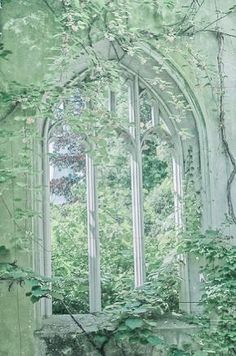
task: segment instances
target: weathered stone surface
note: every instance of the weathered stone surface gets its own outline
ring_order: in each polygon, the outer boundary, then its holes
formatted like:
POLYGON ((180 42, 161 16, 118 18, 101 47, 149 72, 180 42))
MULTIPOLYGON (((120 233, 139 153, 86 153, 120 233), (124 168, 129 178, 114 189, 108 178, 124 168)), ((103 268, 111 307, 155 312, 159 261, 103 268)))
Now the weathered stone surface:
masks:
MULTIPOLYGON (((1 2, 0 16, 1 38, 5 50, 12 51, 7 60, 0 60, 0 90, 5 91, 13 80, 23 87, 29 85, 39 85, 48 73, 52 54, 52 47, 56 44, 54 37, 56 30, 55 21, 45 8, 41 1, 34 0, 30 1, 21 0, 17 1, 7 1, 1 2)), ((26 290, 18 285, 13 287, 9 293, 7 283, 0 283, 0 356, 35 356, 33 333, 36 326, 36 309, 25 295, 26 290)), ((29 205, 30 195, 25 194, 25 189, 10 183, 1 191, 0 208, 0 245, 5 245, 10 251, 8 258, 9 262, 17 261, 18 265, 34 268, 34 253, 31 249, 33 244, 28 237, 28 247, 26 251, 18 248, 22 233, 16 225, 12 216, 14 212, 14 207, 25 209, 25 205, 29 205)), ((0 109, 0 115, 1 119, 0 130, 7 130, 11 139, 7 139, 1 131, 0 144, 0 156, 7 156, 6 162, 1 162, 0 168, 17 166, 23 160, 22 155, 24 145, 22 133, 23 118, 27 115, 18 107, 6 120, 2 120, 12 103, 8 105, 1 102, 0 109)), ((26 177, 21 173, 17 173, 17 180, 26 183, 26 177)), ((25 229, 29 229, 31 220, 25 229)), ((2 256, 0 256, 0 262, 2 262, 2 256)))
MULTIPOLYGON (((35 332, 35 336, 39 346, 39 352, 36 356, 57 356, 61 355, 74 356, 93 356, 102 355, 93 346, 86 335, 72 319, 69 315, 56 315, 45 320, 43 328, 35 332)), ((196 331, 196 327, 174 319, 168 318, 163 318, 157 322, 156 331, 156 335, 163 339, 169 345, 183 346, 185 343, 192 342, 190 336, 196 331)), ((165 351, 161 350, 157 347, 149 346, 151 345, 131 344, 123 343, 122 347, 111 338, 104 348, 104 352, 103 356, 156 356, 165 355, 165 351)), ((96 316, 89 314, 75 315, 75 317, 90 336, 93 333, 98 333, 102 330, 113 330, 114 326, 107 315, 101 314, 96 316)))

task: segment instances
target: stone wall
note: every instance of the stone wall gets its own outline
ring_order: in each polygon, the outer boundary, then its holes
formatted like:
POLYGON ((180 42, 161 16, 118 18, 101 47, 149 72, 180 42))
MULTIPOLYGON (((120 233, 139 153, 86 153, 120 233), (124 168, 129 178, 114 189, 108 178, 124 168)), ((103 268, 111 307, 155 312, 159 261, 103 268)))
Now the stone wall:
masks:
MULTIPOLYGON (((7 60, 1 60, 0 69, 0 87, 2 91, 10 87, 12 81, 18 82, 19 86, 37 85, 42 84, 48 71, 52 49, 55 44, 54 36, 56 29, 55 21, 42 3, 36 0, 28 1, 5 1, 0 11, 1 41, 4 45, 4 49, 12 51, 7 60)), ((5 245, 10 254, 5 258, 11 262, 16 261, 19 266, 35 268, 35 256, 33 251, 34 241, 30 239, 32 228, 32 218, 27 222, 18 221, 18 225, 14 219, 14 208, 23 209, 30 207, 31 197, 31 172, 27 175, 16 168, 23 159, 24 147, 24 141, 22 136, 23 120, 31 114, 17 107, 5 120, 1 120, 0 127, 0 156, 6 158, 0 162, 0 168, 9 167, 15 169, 17 185, 12 183, 6 184, 1 192, 0 205, 0 245, 5 245), (28 240, 23 242, 22 239, 26 231, 29 231, 28 240), (20 247, 24 243, 24 250, 20 247)), ((14 285, 9 292, 7 283, 0 282, 0 356, 33 356, 35 352, 33 333, 36 327, 36 309, 25 295, 26 291, 24 287, 14 285)), ((11 108, 11 104, 6 105, 0 104, 0 115, 1 119, 11 108)), ((0 255, 0 262, 5 261, 0 255)))
MULTIPOLYGON (((156 346, 136 344, 118 343, 112 337, 106 344, 102 352, 97 351, 88 339, 85 334, 73 320, 70 315, 57 315, 45 320, 43 328, 35 332, 36 338, 38 341, 38 348, 39 352, 36 356, 58 356, 60 355, 75 356, 81 355, 86 356, 147 356, 163 356, 167 355, 165 349, 156 346)), ((180 348, 189 343, 193 343, 191 336, 197 328, 172 318, 162 318, 157 322, 156 329, 156 335, 163 339, 169 345, 174 345, 180 348)), ((88 335, 92 335, 99 334, 99 332, 110 331, 114 329, 114 326, 106 315, 99 315, 83 314, 74 316, 79 322, 88 335)))

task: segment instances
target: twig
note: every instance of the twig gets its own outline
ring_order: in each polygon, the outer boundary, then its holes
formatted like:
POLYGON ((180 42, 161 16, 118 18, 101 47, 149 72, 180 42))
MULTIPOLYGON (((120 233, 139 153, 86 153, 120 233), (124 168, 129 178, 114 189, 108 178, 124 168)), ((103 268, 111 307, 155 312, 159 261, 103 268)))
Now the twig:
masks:
POLYGON ((49 9, 51 13, 53 13, 55 16, 56 14, 54 10, 48 2, 47 0, 43 0, 43 1, 49 9))
POLYGON ((103 356, 106 356, 104 351, 103 348, 99 348, 95 342, 94 343, 93 337, 89 334, 87 332, 84 328, 82 324, 77 320, 69 309, 67 305, 66 305, 64 301, 59 300, 62 304, 63 306, 66 310, 71 318, 80 329, 81 329, 88 340, 96 350, 97 351, 103 356))
POLYGON ((221 20, 228 16, 231 12, 228 12, 226 13, 220 17, 216 19, 207 25, 203 28, 196 31, 195 32, 194 34, 204 31, 210 27, 212 25, 219 22, 221 20))
MULTIPOLYGON (((236 35, 224 32, 221 31, 221 33, 222 35, 231 37, 236 38, 236 35)), ((216 33, 219 31, 212 29, 208 29, 210 30, 205 30, 205 32, 209 32, 216 33)))
POLYGON ((8 116, 11 115, 20 104, 21 103, 17 101, 16 103, 11 106, 11 107, 7 112, 7 113, 0 118, 0 122, 1 122, 7 119, 8 116))
POLYGON ((226 153, 233 167, 230 175, 227 181, 227 194, 228 208, 229 214, 233 221, 236 225, 236 218, 233 204, 232 199, 232 184, 235 178, 236 174, 236 162, 235 158, 230 150, 226 135, 225 124, 224 98, 224 67, 222 59, 222 56, 224 48, 224 37, 222 33, 218 31, 217 34, 218 46, 219 48, 217 58, 219 78, 220 84, 219 107, 219 112, 220 130, 222 142, 226 153))

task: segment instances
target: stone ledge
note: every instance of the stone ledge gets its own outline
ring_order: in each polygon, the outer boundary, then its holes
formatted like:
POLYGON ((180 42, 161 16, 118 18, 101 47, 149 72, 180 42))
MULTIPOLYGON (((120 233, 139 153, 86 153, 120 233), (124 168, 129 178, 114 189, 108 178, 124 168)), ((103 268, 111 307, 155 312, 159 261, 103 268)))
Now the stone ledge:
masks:
MULTIPOLYGON (((50 317, 43 320, 43 325, 42 329, 36 332, 37 335, 43 336, 47 336, 62 335, 66 332, 67 333, 74 333, 79 334, 83 333, 83 332, 76 323, 72 319, 70 315, 54 315, 50 317)), ((113 329, 112 324, 107 315, 103 314, 96 315, 90 314, 76 314, 78 315, 73 315, 75 319, 79 322, 87 333, 93 332, 97 332, 100 330, 105 329, 109 330, 113 329)))
MULTIPOLYGON (((39 352, 36 356, 58 356, 62 355, 73 356, 96 356, 101 354, 96 351, 90 343, 84 333, 72 319, 69 315, 54 315, 49 318, 44 320, 42 329, 35 332, 35 336, 37 340, 39 352)), ((156 331, 156 335, 162 337, 168 344, 180 347, 187 343, 191 342, 191 337, 196 331, 196 326, 188 324, 184 322, 170 317, 164 319, 164 317, 157 321, 156 331)), ((151 345, 124 345, 122 349, 112 340, 109 341, 104 350, 106 356, 157 356, 166 354, 151 345)), ((114 328, 108 315, 104 314, 94 315, 90 314, 73 315, 88 333, 98 332, 100 330, 113 330, 114 328)))

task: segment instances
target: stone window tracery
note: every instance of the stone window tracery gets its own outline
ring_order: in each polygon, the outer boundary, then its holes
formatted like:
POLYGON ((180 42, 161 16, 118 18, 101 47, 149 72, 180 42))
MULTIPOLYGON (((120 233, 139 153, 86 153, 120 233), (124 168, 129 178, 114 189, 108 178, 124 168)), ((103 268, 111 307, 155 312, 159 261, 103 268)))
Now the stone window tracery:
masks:
MULTIPOLYGON (((142 152, 146 142, 153 136, 160 134, 160 127, 169 140, 170 134, 161 117, 159 106, 157 100, 141 81, 137 75, 130 75, 126 81, 125 89, 121 89, 126 92, 127 98, 123 104, 123 110, 128 112, 128 120, 123 122, 116 128, 118 136, 128 143, 127 147, 130 155, 131 184, 132 198, 133 247, 134 271, 134 287, 139 288, 145 284, 145 259, 144 236, 143 193, 142 160, 142 152), (145 106, 145 115, 140 114, 140 105, 145 106)), ((86 157, 87 211, 88 253, 89 267, 88 265, 89 277, 89 303, 90 313, 101 312, 101 278, 99 228, 98 209, 97 174, 97 167, 91 155, 87 152, 86 157)), ((179 227, 181 224, 181 205, 179 197, 181 194, 181 172, 178 163, 174 161, 175 184, 174 188, 176 195, 175 209, 176 223, 179 227)), ((122 100, 119 93, 109 90, 108 95, 108 111, 115 112, 120 109, 119 104, 122 100)), ((46 260, 44 270, 44 274, 51 277, 51 255, 49 252, 45 258, 46 260)), ((45 229, 48 250, 50 250, 50 225, 47 221, 45 229)), ((77 93, 77 100, 71 97, 79 116, 82 104, 77 93)), ((51 305, 47 300, 44 315, 51 315, 51 305)), ((63 106, 60 106, 57 115, 57 120, 63 118, 63 106)), ((45 203, 44 212, 45 216, 49 216, 50 207, 45 203)), ((53 128, 48 128, 49 138, 53 135, 53 128)), ((45 191, 45 199, 49 200, 49 192, 47 188, 45 191)), ((48 185, 48 181, 49 177, 44 175, 45 185, 48 185)), ((43 171, 47 171, 46 165, 50 165, 47 158, 43 171)), ((49 147, 45 147, 46 153, 49 147)))

